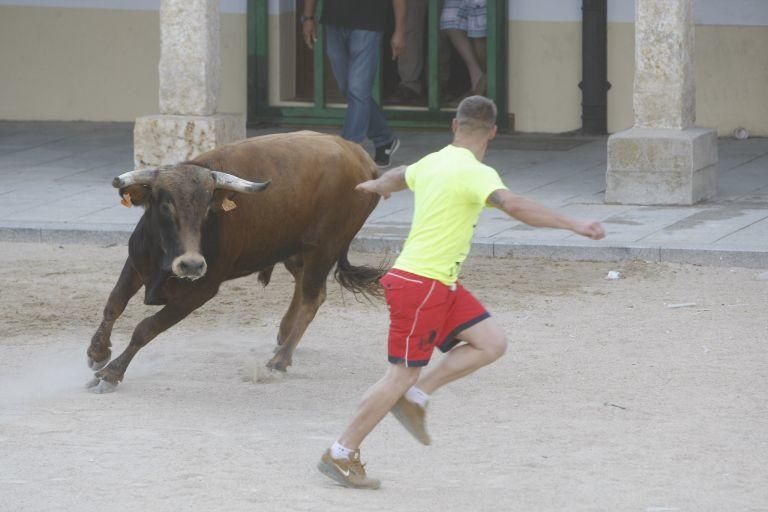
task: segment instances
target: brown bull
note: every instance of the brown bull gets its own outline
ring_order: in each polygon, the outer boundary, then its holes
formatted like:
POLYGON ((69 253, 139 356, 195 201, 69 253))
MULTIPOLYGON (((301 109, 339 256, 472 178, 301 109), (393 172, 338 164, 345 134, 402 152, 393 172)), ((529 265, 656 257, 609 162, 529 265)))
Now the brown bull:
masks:
POLYGON ((355 185, 377 176, 376 166, 361 147, 334 136, 308 132, 260 136, 218 148, 183 164, 122 174, 112 182, 126 202, 146 208, 129 241, 129 256, 104 310, 102 321, 87 350, 89 366, 97 371, 89 386, 98 392, 112 391, 121 380, 132 358, 144 345, 215 296, 222 282, 259 272, 259 280, 266 286, 274 266, 282 262, 295 279, 294 296, 278 330, 276 353, 266 366, 283 371, 291 365, 293 351, 325 298, 327 276, 336 264, 336 278, 343 286, 355 292, 377 294, 379 270, 367 267, 352 267, 346 258, 350 243, 376 205, 379 196, 354 192, 355 185), (111 362, 111 328, 132 296, 144 285, 146 304, 164 306, 157 313, 139 322, 125 351, 111 362))

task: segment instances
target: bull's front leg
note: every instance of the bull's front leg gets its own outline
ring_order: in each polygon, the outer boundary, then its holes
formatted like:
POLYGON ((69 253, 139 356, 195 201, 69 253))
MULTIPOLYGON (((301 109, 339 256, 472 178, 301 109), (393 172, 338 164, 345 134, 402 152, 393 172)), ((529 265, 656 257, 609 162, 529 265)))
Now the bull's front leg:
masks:
POLYGON ((138 351, 158 335, 183 319, 215 295, 216 290, 205 290, 199 289, 187 296, 184 300, 168 304, 155 314, 142 320, 134 330, 129 344, 120 356, 111 361, 108 365, 95 373, 93 378, 86 387, 97 393, 105 393, 114 391, 117 385, 123 378, 129 364, 138 351))
POLYGON ((87 352, 88 364, 91 369, 96 370, 100 369, 108 363, 111 355, 111 334, 114 323, 124 311, 127 304, 131 298, 142 286, 141 278, 133 266, 129 257, 125 263, 122 271, 115 286, 111 292, 103 312, 103 317, 101 323, 92 338, 87 352))

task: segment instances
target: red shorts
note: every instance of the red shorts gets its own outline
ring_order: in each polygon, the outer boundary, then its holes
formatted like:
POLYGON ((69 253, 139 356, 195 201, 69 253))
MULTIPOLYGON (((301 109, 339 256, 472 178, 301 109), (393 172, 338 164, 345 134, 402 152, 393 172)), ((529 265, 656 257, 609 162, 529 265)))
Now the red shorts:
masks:
POLYGON ((390 328, 388 342, 388 353, 389 361, 394 364, 404 363, 409 367, 423 366, 427 365, 436 346, 443 352, 447 352, 459 342, 455 337, 460 333, 490 316, 483 306, 473 295, 457 282, 454 286, 447 286, 438 281, 394 268, 381 278, 380 283, 384 287, 386 300, 390 311, 390 328))

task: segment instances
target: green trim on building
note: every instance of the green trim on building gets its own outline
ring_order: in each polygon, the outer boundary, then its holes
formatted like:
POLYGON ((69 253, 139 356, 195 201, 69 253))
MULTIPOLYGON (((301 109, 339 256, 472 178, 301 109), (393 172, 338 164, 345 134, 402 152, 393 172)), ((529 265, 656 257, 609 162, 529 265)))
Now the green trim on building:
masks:
MULTIPOLYGON (((248 59, 248 121, 250 125, 263 123, 342 126, 345 108, 326 106, 323 26, 318 23, 318 39, 314 49, 314 86, 312 106, 273 106, 269 104, 268 76, 269 70, 269 27, 268 0, 248 0, 247 9, 248 59)), ((429 0, 428 8, 427 77, 428 88, 427 107, 399 107, 395 108, 383 107, 387 119, 393 127, 422 128, 439 128, 444 129, 454 114, 455 108, 440 108, 439 65, 439 45, 440 41, 439 24, 440 0, 429 0)), ((487 76, 488 80, 487 95, 496 102, 500 114, 498 122, 500 130, 508 129, 506 86, 506 34, 507 0, 488 0, 487 76)), ((374 97, 379 103, 381 99, 381 63, 374 87, 374 97)))

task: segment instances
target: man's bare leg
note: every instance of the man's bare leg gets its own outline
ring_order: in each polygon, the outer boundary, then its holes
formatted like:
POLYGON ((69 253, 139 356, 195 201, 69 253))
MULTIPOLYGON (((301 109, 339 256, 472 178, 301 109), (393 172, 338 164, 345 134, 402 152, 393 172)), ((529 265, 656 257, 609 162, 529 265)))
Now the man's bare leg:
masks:
POLYGON ((400 364, 391 364, 383 378, 373 385, 365 394, 353 418, 338 441, 341 445, 351 450, 357 450, 365 438, 390 410, 397 400, 417 381, 421 367, 406 367, 400 364))
POLYGON ((470 75, 471 86, 473 90, 484 75, 483 69, 476 54, 473 44, 464 31, 456 29, 449 29, 445 31, 454 46, 464 62, 470 75))
POLYGON ((451 350, 434 369, 426 374, 397 401, 393 407, 392 412, 396 419, 422 444, 429 445, 431 441, 425 425, 426 406, 429 396, 442 386, 467 375, 501 357, 506 351, 507 343, 504 334, 500 328, 492 319, 488 318, 458 334, 458 338, 469 343, 451 350))
POLYGON ((483 38, 470 38, 474 49, 475 55, 477 56, 478 62, 483 72, 485 72, 487 67, 487 40, 484 36, 483 38))
POLYGON ((416 383, 416 387, 430 395, 442 386, 472 373, 478 369, 491 363, 499 358, 505 353, 507 346, 506 338, 502 330, 492 318, 488 318, 461 332, 457 337, 466 343, 449 351, 435 367, 420 378, 416 383))
POLYGON ((395 403, 418 379, 420 368, 391 364, 383 378, 371 387, 364 395, 361 403, 347 428, 342 435, 322 456, 317 466, 320 472, 344 486, 365 489, 378 489, 381 483, 378 479, 368 477, 365 468, 360 459, 359 446, 365 438, 389 411, 395 403))

